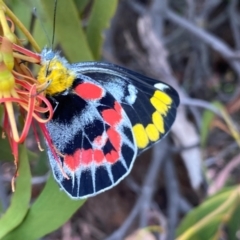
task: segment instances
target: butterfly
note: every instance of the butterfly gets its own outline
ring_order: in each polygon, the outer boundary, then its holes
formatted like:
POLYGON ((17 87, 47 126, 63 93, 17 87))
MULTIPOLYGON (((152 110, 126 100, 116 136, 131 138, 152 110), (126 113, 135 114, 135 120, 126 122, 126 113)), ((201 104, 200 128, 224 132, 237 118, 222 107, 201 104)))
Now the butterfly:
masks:
POLYGON ((138 155, 164 137, 170 129, 175 119, 179 100, 178 93, 170 86, 164 83, 119 66, 113 64, 100 62, 85 62, 73 64, 68 63, 65 58, 49 49, 44 49, 41 54, 41 68, 38 75, 39 84, 49 82, 48 86, 45 91, 46 96, 52 105, 54 112, 52 119, 46 125, 53 147, 48 146, 48 154, 54 177, 64 191, 73 199, 80 199, 93 196, 113 187, 129 174, 138 155))

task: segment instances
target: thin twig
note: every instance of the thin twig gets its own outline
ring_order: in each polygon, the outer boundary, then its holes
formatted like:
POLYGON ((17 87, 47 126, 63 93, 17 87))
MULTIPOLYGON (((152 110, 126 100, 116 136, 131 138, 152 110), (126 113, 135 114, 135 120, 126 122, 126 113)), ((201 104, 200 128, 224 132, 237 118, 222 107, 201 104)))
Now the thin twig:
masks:
POLYGON ((240 147, 238 145, 235 141, 233 142, 227 146, 217 153, 215 156, 211 157, 208 158, 204 160, 204 163, 205 167, 209 168, 210 167, 217 163, 220 160, 226 157, 226 155, 227 155, 235 151, 240 147))
POLYGON ((151 17, 152 22, 152 26, 154 30, 157 37, 161 39, 163 38, 164 34, 164 16, 163 18, 164 12, 165 7, 166 9, 166 4, 167 4, 165 0, 154 0, 151 5, 149 10, 149 14, 151 17))
POLYGON ((239 62, 231 60, 229 60, 231 57, 235 55, 233 50, 221 40, 203 29, 191 23, 171 10, 170 9, 166 9, 166 13, 165 15, 169 21, 170 21, 185 29, 196 36, 196 37, 212 47, 213 49, 221 54, 237 73, 239 77, 240 75, 240 66, 239 62))
POLYGON ((165 139, 160 143, 161 145, 162 146, 156 145, 154 146, 155 150, 154 151, 153 158, 145 177, 141 193, 138 199, 129 215, 120 228, 116 230, 113 234, 109 236, 106 240, 122 240, 126 234, 126 233, 139 213, 141 214, 141 213, 146 211, 145 206, 146 201, 149 208, 149 199, 151 203, 151 201, 155 188, 155 183, 157 175, 159 171, 159 169, 167 153, 168 153, 167 148, 167 142, 169 142, 165 139))
POLYGON ((174 167, 173 163, 170 158, 169 160, 165 162, 164 169, 166 185, 167 194, 168 202, 167 217, 168 215, 168 240, 170 240, 174 239, 175 235, 175 231, 177 224, 178 220, 179 202, 179 191, 176 176, 174 167))
POLYGON ((222 1, 223 0, 205 0, 202 12, 201 13, 199 16, 199 18, 203 19, 207 19, 208 17, 215 9, 222 1))
POLYGON ((237 0, 231 0, 229 3, 229 8, 228 10, 230 23, 234 39, 235 43, 235 48, 238 50, 240 50, 240 34, 239 17, 239 13, 237 13, 237 6, 239 1, 237 0))
MULTIPOLYGON (((176 88, 180 96, 180 103, 182 99, 187 98, 186 94, 177 84, 177 79, 172 75, 172 70, 169 65, 167 59, 167 52, 161 40, 157 38, 152 29, 150 17, 147 14, 139 19, 138 26, 140 39, 147 52, 148 66, 151 70, 151 74, 157 78, 161 78, 169 83, 176 88)), ((178 108, 178 112, 176 120, 172 127, 172 131, 175 137, 174 138, 176 144, 181 143, 181 146, 190 146, 199 143, 199 136, 194 125, 187 119, 185 108, 182 106, 178 108), (186 131, 188 133, 186 136, 186 131)), ((202 181, 201 164, 201 154, 199 148, 194 148, 180 153, 186 166, 187 167, 192 186, 196 189, 199 187, 202 181)), ((145 70, 146 65, 141 67, 145 70)))
POLYGON ((213 183, 209 188, 208 191, 209 195, 212 195, 222 188, 225 184, 226 182, 229 178, 229 176, 234 169, 240 165, 240 154, 238 154, 229 162, 227 164, 218 174, 213 183))
POLYGON ((149 211, 154 193, 155 193, 155 182, 156 182, 159 171, 162 164, 165 159, 166 155, 168 152, 168 142, 166 139, 159 144, 154 145, 153 150, 153 152, 151 164, 146 175, 142 191, 142 202, 143 200, 142 210, 140 214, 140 228, 147 226, 146 215, 147 211, 149 211))
POLYGON ((200 107, 211 111, 217 115, 218 116, 222 118, 222 114, 220 110, 212 104, 207 101, 199 99, 187 98, 182 98, 181 100, 181 104, 191 106, 200 107))

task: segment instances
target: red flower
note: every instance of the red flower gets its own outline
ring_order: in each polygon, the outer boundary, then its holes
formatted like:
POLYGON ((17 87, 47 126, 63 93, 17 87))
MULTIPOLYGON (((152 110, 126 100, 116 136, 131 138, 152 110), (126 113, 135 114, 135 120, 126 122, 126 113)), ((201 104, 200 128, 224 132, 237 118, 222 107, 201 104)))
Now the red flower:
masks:
MULTIPOLYGON (((37 122, 42 130, 47 142, 50 139, 44 123, 48 122, 51 118, 53 113, 52 107, 48 100, 45 97, 43 92, 47 87, 47 83, 39 84, 24 62, 36 63, 40 63, 40 55, 32 52, 16 44, 20 42, 14 34, 14 26, 13 22, 20 26, 25 33, 27 37, 33 44, 37 48, 38 48, 31 36, 9 9, 1 1, 0 6, 0 22, 3 32, 0 38, 0 104, 4 107, 3 116, 3 136, 6 135, 10 143, 15 162, 16 168, 17 170, 18 162, 18 144, 23 143, 27 136, 31 126, 36 134, 36 128, 34 122, 37 122), (23 118, 23 124, 21 125, 18 119, 23 118), (5 12, 10 18, 6 18, 5 12), (47 114, 48 118, 42 117, 47 114)), ((41 151, 38 135, 35 134, 40 149, 41 151)), ((14 185, 12 181, 12 187, 14 191, 14 185)))

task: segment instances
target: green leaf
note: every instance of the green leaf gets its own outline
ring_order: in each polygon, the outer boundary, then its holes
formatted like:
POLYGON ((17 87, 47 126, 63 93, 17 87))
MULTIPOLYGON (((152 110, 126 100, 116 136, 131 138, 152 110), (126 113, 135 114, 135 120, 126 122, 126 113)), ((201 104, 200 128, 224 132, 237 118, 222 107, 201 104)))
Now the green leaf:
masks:
POLYGON ((43 11, 40 6, 38 9, 40 19, 36 19, 33 30, 33 33, 32 33, 38 44, 41 49, 42 49, 47 46, 49 47, 53 47, 51 45, 52 27, 52 22, 49 21, 49 19, 45 17, 43 11))
POLYGON ((74 0, 76 6, 80 14, 82 14, 82 13, 89 2, 89 0, 74 0))
MULTIPOLYGON (((64 51, 66 56, 69 60, 73 62, 86 61, 93 60, 93 58, 88 44, 86 40, 86 37, 81 25, 81 20, 79 19, 77 10, 73 0, 58 0, 56 16, 56 36, 61 46, 64 51)), ((45 11, 45 13, 51 21, 53 21, 54 11, 54 1, 44 0, 41 2, 45 11)))
POLYGON ((27 155, 27 151, 25 147, 24 146, 20 148, 19 167, 19 176, 16 181, 16 188, 15 193, 13 193, 10 206, 0 220, 0 239, 15 228, 16 227, 22 222, 29 208, 29 204, 31 195, 31 176, 28 158, 27 155))
POLYGON ((2 104, 0 106, 0 118, 2 121, 4 114, 4 108, 2 104))
POLYGON ((94 0, 94 2, 89 20, 89 21, 87 29, 87 37, 89 44, 90 47, 95 59, 99 59, 100 58, 101 50, 103 42, 103 30, 109 27, 110 21, 114 14, 117 6, 117 0, 94 0))
MULTIPOLYGON (((13 160, 13 156, 8 139, 1 136, 0 139, 0 151, 1 155, 0 157, 0 161, 2 160, 6 161, 11 160, 13 160)), ((4 113, 4 109, 2 105, 0 105, 0 121, 2 121, 4 113)), ((3 133, 3 130, 1 126, 0 128, 0 132, 3 133)))
POLYGON ((190 212, 184 219, 181 223, 177 231, 178 238, 176 239, 180 240, 195 239, 193 240, 208 239, 212 239, 218 235, 222 225, 229 221, 234 215, 234 212, 240 205, 239 197, 240 193, 240 187, 232 187, 230 188, 226 188, 215 195, 211 197, 204 201, 201 205, 190 212))
MULTIPOLYGON (((215 113, 211 112, 213 111, 205 110, 203 114, 202 121, 200 137, 201 137, 201 145, 202 147, 206 146, 207 140, 209 133, 210 126, 212 122, 215 117, 215 113)), ((224 108, 224 107, 220 102, 216 101, 215 101, 211 104, 220 110, 224 108)))
POLYGON ((215 117, 215 115, 212 111, 206 110, 205 110, 203 114, 201 126, 200 139, 201 137, 201 145, 202 147, 206 146, 207 140, 209 134, 209 130, 211 122, 212 122, 215 117))
MULTIPOLYGON (((33 6, 31 7, 27 1, 25 1, 14 0, 6 2, 8 6, 11 10, 17 16, 24 26, 28 29, 30 29, 32 15, 31 11, 32 13, 33 6), (27 12, 26 10, 27 8, 27 12)), ((16 30, 20 39, 26 39, 24 34, 17 28, 16 30)))
MULTIPOLYGON (((0 147, 1 157, 0 162, 1 160, 8 161, 10 160, 13 161, 13 156, 10 146, 9 142, 7 138, 4 138, 0 137, 0 147)), ((0 126, 0 132, 2 132, 2 128, 0 126)))
POLYGON ((49 161, 48 157, 46 153, 46 149, 45 151, 42 151, 38 152, 38 157, 35 162, 34 166, 32 167, 32 171, 33 175, 42 175, 46 174, 49 170, 49 161))
POLYGON ((239 218, 240 214, 240 204, 238 204, 238 205, 234 211, 232 216, 227 224, 227 231, 229 234, 228 240, 229 239, 236 239, 236 235, 240 230, 240 222, 239 218))
POLYGON ((59 190, 56 182, 51 175, 44 189, 40 195, 31 207, 26 217, 20 226, 19 226, 4 239, 5 240, 19 239, 19 235, 22 239, 33 240, 38 239, 55 230, 65 223, 84 202, 86 200, 78 200, 78 201, 70 199, 65 192, 59 190))

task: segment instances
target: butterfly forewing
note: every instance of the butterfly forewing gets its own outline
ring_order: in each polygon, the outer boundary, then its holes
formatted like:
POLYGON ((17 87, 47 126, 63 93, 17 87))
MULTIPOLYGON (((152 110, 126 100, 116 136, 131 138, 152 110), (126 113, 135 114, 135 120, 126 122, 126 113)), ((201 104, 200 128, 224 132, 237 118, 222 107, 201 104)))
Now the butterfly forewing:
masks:
POLYGON ((140 74, 115 65, 106 63, 90 62, 78 64, 78 72, 98 81, 108 92, 112 94, 115 98, 122 106, 131 121, 133 134, 136 140, 139 154, 141 152, 164 137, 168 132, 174 121, 176 116, 177 107, 179 104, 179 97, 176 91, 170 86, 164 83, 154 79, 146 77, 140 74))

